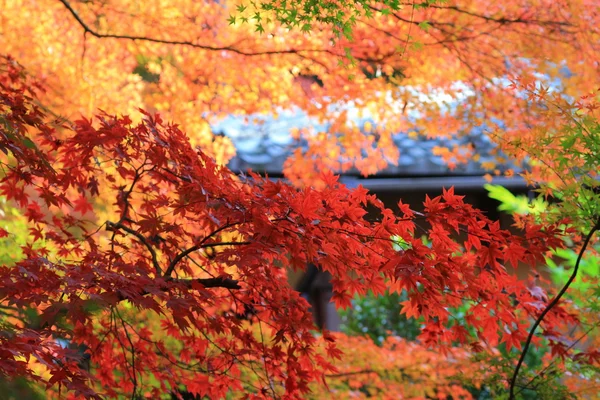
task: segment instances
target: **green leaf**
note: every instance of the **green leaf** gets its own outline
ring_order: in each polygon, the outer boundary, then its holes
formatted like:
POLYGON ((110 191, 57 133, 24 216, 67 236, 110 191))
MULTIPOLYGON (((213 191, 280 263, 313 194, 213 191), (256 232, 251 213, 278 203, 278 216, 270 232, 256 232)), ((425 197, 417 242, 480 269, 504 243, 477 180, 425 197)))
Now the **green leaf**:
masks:
POLYGON ((418 24, 419 28, 420 28, 426 32, 428 32, 431 26, 427 21, 423 21, 418 24))
POLYGON ((34 142, 29 139, 30 138, 24 137, 22 140, 22 141, 25 146, 26 147, 30 149, 37 149, 37 148, 34 142))
POLYGON ((410 46, 412 50, 416 50, 417 51, 422 49, 423 47, 423 43, 421 42, 416 42, 412 43, 411 46, 410 46))
POLYGON ((392 247, 393 245, 394 250, 399 251, 404 250, 408 250, 412 248, 412 245, 401 237, 402 236, 394 235, 391 237, 392 243, 392 247))
POLYGON ((577 139, 577 137, 573 135, 572 136, 568 136, 561 141, 561 145, 565 150, 571 148, 575 143, 577 139))

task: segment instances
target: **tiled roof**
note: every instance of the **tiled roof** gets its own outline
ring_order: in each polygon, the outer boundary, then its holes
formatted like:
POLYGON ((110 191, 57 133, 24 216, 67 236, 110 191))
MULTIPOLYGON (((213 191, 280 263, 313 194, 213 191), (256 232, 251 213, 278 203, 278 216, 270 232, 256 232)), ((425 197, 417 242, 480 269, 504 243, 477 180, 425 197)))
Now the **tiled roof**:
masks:
MULTIPOLYGON (((281 174, 284 161, 297 148, 307 149, 308 145, 305 139, 296 140, 291 137, 290 130, 295 129, 312 128, 315 132, 328 131, 328 124, 319 124, 302 111, 283 111, 277 117, 267 116, 250 116, 242 117, 230 116, 212 125, 213 132, 223 134, 231 139, 237 150, 237 155, 230 161, 229 166, 232 170, 241 172, 250 169, 257 172, 275 175, 281 174)), ((481 167, 484 162, 498 162, 498 155, 494 154, 496 146, 486 134, 484 125, 472 129, 468 132, 449 138, 429 139, 421 135, 411 135, 402 132, 394 135, 393 139, 401 154, 395 166, 391 164, 384 170, 379 172, 377 176, 392 176, 397 177, 410 176, 483 175, 490 172, 481 167), (434 147, 452 148, 456 146, 470 146, 474 146, 476 152, 479 156, 479 160, 457 165, 453 170, 438 156, 433 153, 434 147)), ((520 169, 509 161, 496 165, 499 170, 520 169)), ((371 122, 368 118, 354 119, 357 126, 362 127, 371 122)), ((358 175, 358 171, 352 170, 345 173, 345 175, 358 175)))

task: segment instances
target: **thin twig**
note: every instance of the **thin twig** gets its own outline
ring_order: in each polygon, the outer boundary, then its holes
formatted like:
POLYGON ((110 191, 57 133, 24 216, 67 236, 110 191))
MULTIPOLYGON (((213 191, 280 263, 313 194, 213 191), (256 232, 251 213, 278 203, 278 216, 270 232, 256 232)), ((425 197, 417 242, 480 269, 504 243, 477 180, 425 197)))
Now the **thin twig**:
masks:
POLYGON ((519 371, 522 365, 536 330, 550 310, 557 305, 559 301, 568 289, 571 284, 575 279, 577 275, 580 263, 588 245, 596 231, 600 230, 600 217, 588 234, 578 255, 577 260, 572 273, 567 282, 556 296, 546 307, 536 320, 533 325, 530 331, 518 361, 510 383, 509 394, 509 400, 514 400, 516 396, 514 392, 519 371))
POLYGON ((354 375, 377 373, 377 371, 370 369, 367 369, 363 370, 346 372, 331 374, 324 375, 328 378, 341 378, 354 375))
POLYGON ((135 347, 130 335, 129 334, 127 327, 123 318, 119 312, 117 308, 114 308, 120 320, 125 333, 125 335, 131 347, 131 355, 132 381, 133 387, 132 391, 131 400, 135 400, 137 393, 137 388, 138 386, 135 359, 135 347))
MULTIPOLYGON (((214 231, 208 235, 203 238, 199 243, 183 251, 173 258, 166 270, 163 277, 167 278, 170 277, 176 266, 181 260, 193 252, 198 250, 204 247, 211 247, 205 242, 218 233, 228 228, 235 226, 239 224, 239 221, 234 223, 228 223, 218 228, 214 231)), ((247 242, 240 242, 239 244, 250 244, 247 242)), ((231 243, 233 244, 237 244, 239 243, 231 243)))
MULTIPOLYGON (((522 385, 519 391, 515 395, 519 395, 522 391, 534 389, 537 385, 533 387, 530 386, 535 380, 541 376, 554 365, 559 358, 554 358, 549 364, 540 371, 524 385, 522 385)), ((572 349, 582 340, 590 334, 592 330, 596 329, 600 324, 599 322, 593 325, 578 338, 569 345, 564 351, 568 351, 572 349)))
POLYGON ((211 51, 226 51, 246 56, 255 56, 285 54, 293 54, 300 55, 301 52, 326 53, 338 55, 331 50, 325 49, 296 49, 268 50, 251 52, 242 50, 232 46, 215 46, 196 43, 184 40, 174 40, 162 39, 144 36, 120 34, 101 33, 91 28, 81 17, 78 13, 67 0, 59 0, 83 29, 84 33, 88 33, 97 38, 119 39, 123 40, 142 41, 162 44, 186 46, 211 51))
POLYGON ((134 236, 147 248, 151 255, 152 263, 156 271, 157 276, 162 276, 162 270, 160 267, 155 249, 153 247, 146 239, 143 235, 136 231, 126 226, 121 223, 113 223, 108 220, 106 224, 108 229, 119 229, 124 231, 134 236))

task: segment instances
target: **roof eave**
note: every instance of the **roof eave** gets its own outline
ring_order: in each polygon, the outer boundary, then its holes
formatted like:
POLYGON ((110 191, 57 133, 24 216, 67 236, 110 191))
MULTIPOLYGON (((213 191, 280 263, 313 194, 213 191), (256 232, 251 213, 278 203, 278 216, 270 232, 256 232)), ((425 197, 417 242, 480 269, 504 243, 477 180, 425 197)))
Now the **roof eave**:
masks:
MULTIPOLYGON (((401 191, 408 192, 417 192, 438 191, 442 188, 448 188, 453 187, 458 191, 468 191, 483 190, 486 183, 489 183, 484 176, 452 176, 430 177, 401 177, 379 178, 369 178, 363 179, 356 177, 346 176, 342 176, 340 181, 348 187, 353 188, 361 185, 370 191, 379 192, 401 191)), ((499 176, 501 177, 494 177, 491 183, 496 185, 500 185, 510 190, 519 191, 530 189, 524 179, 520 176, 510 177, 499 176)))

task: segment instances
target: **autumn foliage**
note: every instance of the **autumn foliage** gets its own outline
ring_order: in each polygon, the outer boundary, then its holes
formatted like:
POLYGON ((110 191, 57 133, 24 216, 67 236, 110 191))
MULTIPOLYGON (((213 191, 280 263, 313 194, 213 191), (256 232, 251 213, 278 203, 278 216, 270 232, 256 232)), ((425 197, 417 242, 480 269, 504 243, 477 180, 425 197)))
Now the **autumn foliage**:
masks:
MULTIPOLYGON (((228 115, 273 114, 298 107, 327 127, 313 126, 297 132, 298 138, 308 142, 308 150, 297 154, 285 164, 288 177, 299 181, 318 178, 318 171, 329 168, 344 171, 355 166, 364 174, 371 174, 398 160, 399 155, 391 137, 401 131, 437 138, 468 134, 472 126, 484 126, 499 134, 522 134, 530 124, 531 103, 507 87, 511 78, 521 77, 561 83, 559 91, 575 98, 585 93, 597 78, 598 15, 594 0, 523 0, 492 3, 488 1, 449 1, 403 2, 335 1, 334 19, 322 20, 329 12, 309 13, 319 5, 312 2, 263 2, 279 9, 296 8, 280 24, 245 1, 175 1, 153 0, 144 2, 43 0, 34 2, 11 0, 4 5, 0 33, 4 51, 12 55, 47 85, 43 103, 54 113, 70 120, 95 114, 99 108, 111 114, 126 114, 137 120, 137 108, 159 112, 165 120, 177 121, 190 138, 220 162, 227 162, 235 153, 230 139, 211 135, 211 123, 228 115), (349 110, 356 107, 374 123, 369 130, 357 125, 349 110), (335 22, 351 21, 352 40, 336 34, 335 22)), ((456 164, 479 155, 476 147, 438 149, 448 162, 456 164)), ((493 161, 486 165, 494 173, 493 161)))
MULTIPOLYGON (((117 398, 168 398, 188 393, 202 397, 299 398, 426 398, 467 397, 491 384, 520 393, 546 385, 550 394, 557 376, 576 364, 578 373, 559 378, 566 387, 593 393, 600 355, 593 330, 597 325, 597 292, 587 286, 574 297, 560 298, 536 270, 560 250, 573 252, 575 275, 588 243, 592 252, 598 223, 598 105, 590 87, 597 82, 598 15, 593 1, 529 0, 491 3, 486 1, 371 2, 367 1, 312 2, 170 1, 157 0, 141 2, 44 0, 32 2, 5 0, 0 25, 3 56, 0 69, 0 191, 17 218, 23 219, 26 233, 0 227, 0 239, 11 250, 0 270, 0 383, 24 378, 54 397, 117 398), (516 230, 507 231, 448 187, 441 196, 424 198, 422 213, 399 201, 397 214, 361 186, 351 191, 333 173, 355 168, 364 175, 375 173, 401 158, 392 136, 400 131, 437 138, 465 134, 474 126, 482 126, 497 144, 496 160, 484 164, 491 174, 506 155, 529 164, 523 176, 555 204, 548 213, 516 216, 516 230), (415 343, 391 336, 379 347, 367 339, 317 331, 307 301, 287 283, 287 270, 304 270, 310 263, 331 275, 335 305, 348 308, 354 295, 390 291, 404 294, 403 315, 420 320, 421 333, 415 343), (250 173, 239 176, 223 166, 236 153, 229 139, 211 132, 211 123, 231 114, 250 116, 299 108, 328 129, 309 128, 290 133, 296 143, 307 142, 285 163, 286 182, 250 173), (510 381, 534 321, 539 324, 532 346, 548 348, 539 373, 510 381), (358 127, 351 113, 367 115, 373 123, 358 127), (521 281, 514 272, 519 265, 531 273, 521 281)), ((479 156, 474 146, 435 149, 451 167, 479 156)), ((584 281, 592 287, 598 282, 589 276, 584 281)))
MULTIPOLYGON (((303 397, 311 385, 336 371, 333 361, 341 356, 334 335, 315 333, 307 302, 286 283, 286 268, 304 269, 310 262, 331 274, 336 305, 346 307, 353 295, 367 291, 405 290, 410 298, 404 306, 406 315, 425 318, 420 343, 448 350, 460 344, 473 352, 490 351, 500 343, 519 349, 527 332, 528 320, 544 307, 543 299, 509 272, 519 263, 536 264, 550 248, 561 247, 563 230, 557 225, 537 226, 528 223, 520 235, 508 233, 449 189, 440 197, 424 199, 425 213, 417 213, 400 203, 401 215, 396 215, 361 187, 353 191, 337 183, 335 175, 323 175, 327 189, 297 188, 253 174, 238 177, 190 144, 186 135, 176 126, 145 112, 143 121, 135 124, 126 116, 99 115, 72 123, 54 124, 35 103, 35 90, 19 67, 10 57, 5 64, 1 82, 3 168, 2 193, 20 208, 29 221, 30 233, 21 262, 1 268, 1 293, 6 333, 1 339, 0 371, 5 377, 21 376, 86 397, 138 394, 155 398, 180 388, 216 399, 228 393, 253 393, 260 397, 303 397), (453 323, 447 307, 468 303, 464 326, 453 323), (376 207, 379 215, 376 222, 365 219, 365 205, 376 207), (402 237, 405 250, 395 251, 390 237, 402 237), (81 364, 86 356, 93 367, 88 371, 81 364), (422 233, 430 239, 430 247, 422 243, 422 233)), ((542 324, 546 335, 556 335, 560 325, 577 323, 577 317, 563 306, 554 308, 542 324)))

